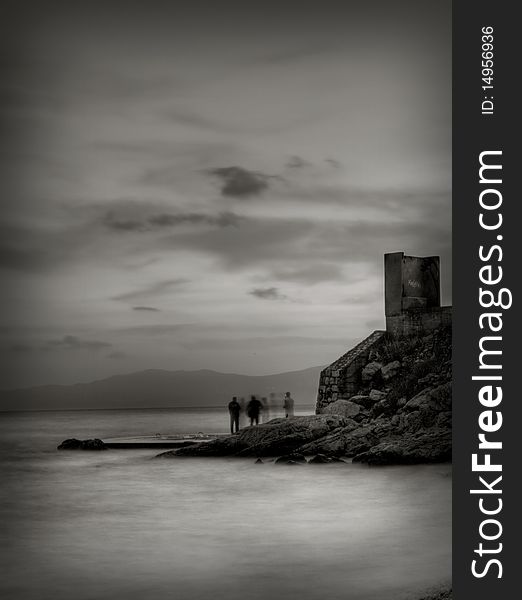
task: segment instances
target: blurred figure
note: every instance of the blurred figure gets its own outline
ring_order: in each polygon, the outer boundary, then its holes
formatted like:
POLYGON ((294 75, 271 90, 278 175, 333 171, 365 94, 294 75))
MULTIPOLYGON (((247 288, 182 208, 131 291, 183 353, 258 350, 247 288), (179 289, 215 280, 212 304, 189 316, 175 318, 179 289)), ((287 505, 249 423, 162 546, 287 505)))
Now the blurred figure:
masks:
POLYGON ((268 421, 270 415, 268 401, 266 397, 262 397, 261 400, 261 422, 263 423, 268 421))
POLYGON ((277 404, 276 395, 274 392, 270 392, 269 397, 267 401, 267 421, 268 421, 276 415, 277 411, 277 404))
POLYGON ((239 398, 240 412, 240 430, 248 425, 246 413, 246 401, 244 397, 239 398))
POLYGON ((237 400, 237 397, 233 397, 232 401, 228 404, 228 408, 230 416, 230 424, 231 434, 233 434, 235 428, 235 433, 239 433, 239 419, 241 407, 237 400))
POLYGON ((259 425, 259 414, 262 407, 261 402, 257 400, 255 396, 251 396, 251 399, 247 406, 247 414, 250 419, 250 425, 259 425))
POLYGON ((285 395, 283 405, 284 410, 286 418, 294 416, 294 401, 291 396, 290 392, 286 392, 285 395))

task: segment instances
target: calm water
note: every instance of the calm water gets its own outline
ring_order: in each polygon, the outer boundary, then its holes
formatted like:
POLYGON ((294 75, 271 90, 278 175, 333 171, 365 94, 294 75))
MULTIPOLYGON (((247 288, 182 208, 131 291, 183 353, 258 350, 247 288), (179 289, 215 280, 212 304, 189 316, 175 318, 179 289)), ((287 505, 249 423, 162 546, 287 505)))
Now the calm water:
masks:
POLYGON ((285 599, 298 600, 411 600, 434 587, 450 583, 451 541, 451 471, 449 465, 376 468, 344 464, 291 467, 271 464, 255 465, 251 459, 189 459, 153 460, 154 450, 111 450, 99 453, 55 451, 56 446, 64 437, 106 437, 120 435, 226 431, 228 416, 214 409, 178 410, 53 412, 0 414, 0 438, 2 477, 0 517, 5 525, 0 550, 4 574, 0 581, 0 594, 5 598, 75 600, 163 599, 190 600, 218 599, 237 600, 285 599))

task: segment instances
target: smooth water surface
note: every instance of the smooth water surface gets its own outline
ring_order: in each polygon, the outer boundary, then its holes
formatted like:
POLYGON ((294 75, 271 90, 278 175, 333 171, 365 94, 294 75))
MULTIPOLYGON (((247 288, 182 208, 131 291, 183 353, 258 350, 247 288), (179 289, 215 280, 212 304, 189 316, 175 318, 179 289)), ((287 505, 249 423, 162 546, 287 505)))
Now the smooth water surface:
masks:
POLYGON ((397 600, 417 598, 432 587, 451 583, 451 467, 447 465, 375 468, 348 464, 289 466, 254 463, 253 459, 154 459, 155 450, 111 450, 104 452, 59 452, 54 449, 64 437, 103 437, 140 434, 227 431, 227 418, 217 409, 179 410, 12 413, 0 415, 3 484, 0 509, 4 530, 0 553, 4 574, 0 584, 1 597, 42 600, 151 599, 203 600, 209 598, 233 600, 289 599, 302 600, 397 600))

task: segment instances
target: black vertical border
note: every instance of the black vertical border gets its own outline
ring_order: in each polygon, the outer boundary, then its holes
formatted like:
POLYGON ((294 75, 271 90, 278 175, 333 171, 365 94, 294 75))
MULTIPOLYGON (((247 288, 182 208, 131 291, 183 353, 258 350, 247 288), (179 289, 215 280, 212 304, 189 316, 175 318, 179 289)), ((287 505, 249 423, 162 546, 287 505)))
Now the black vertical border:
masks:
POLYGON ((520 192, 515 189, 521 170, 519 166, 518 132, 522 129, 517 105, 522 105, 516 90, 520 87, 522 24, 516 17, 517 3, 509 0, 453 0, 453 297, 454 311, 453 346, 454 379, 453 398, 454 446, 453 515, 453 587, 455 600, 505 600, 520 597, 519 580, 522 576, 522 551, 518 537, 520 526, 517 516, 522 503, 519 481, 522 477, 522 470, 519 463, 522 458, 522 421, 521 417, 522 389, 518 375, 522 376, 522 354, 518 336, 522 334, 520 313, 521 273, 520 264, 522 240, 521 222, 517 217, 520 192), (485 577, 478 579, 471 572, 472 559, 479 558, 474 552, 481 540, 478 529, 485 516, 480 513, 478 505, 479 496, 469 494, 469 490, 477 488, 478 474, 471 471, 471 454, 478 452, 478 417, 482 409, 476 396, 481 385, 471 380, 472 375, 478 374, 478 345, 481 334, 479 327, 479 270, 481 265, 478 254, 479 245, 493 245, 499 232, 503 237, 503 280, 501 286, 512 290, 514 306, 503 312, 503 401, 500 407, 503 414, 503 425, 499 436, 503 443, 503 451, 496 451, 502 462, 503 510, 498 516, 504 530, 499 540, 503 545, 502 552, 496 555, 502 562, 503 576, 499 580, 497 568, 491 568, 485 577), (501 231, 487 232, 479 227, 479 193, 485 187, 479 185, 479 154, 485 150, 502 150, 502 203, 503 224, 501 231), (485 93, 482 89, 482 27, 494 27, 494 115, 481 115, 481 104, 485 93))

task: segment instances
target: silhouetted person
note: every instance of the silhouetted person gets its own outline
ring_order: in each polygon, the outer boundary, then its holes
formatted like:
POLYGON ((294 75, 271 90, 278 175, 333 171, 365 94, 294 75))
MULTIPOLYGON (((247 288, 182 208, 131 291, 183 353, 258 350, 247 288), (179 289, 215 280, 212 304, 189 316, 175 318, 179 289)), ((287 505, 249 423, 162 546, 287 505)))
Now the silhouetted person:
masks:
POLYGON ((232 401, 228 404, 228 408, 230 416, 230 425, 231 433, 234 434, 234 428, 236 433, 239 432, 239 419, 241 407, 237 400, 237 397, 233 397, 232 401))
POLYGON ((259 424, 259 413, 262 407, 261 402, 257 400, 255 396, 251 396, 251 399, 247 406, 247 414, 250 419, 250 425, 259 424))
POLYGON ((283 405, 285 413, 286 418, 294 416, 294 401, 291 396, 290 392, 286 392, 285 395, 283 405))

